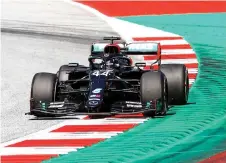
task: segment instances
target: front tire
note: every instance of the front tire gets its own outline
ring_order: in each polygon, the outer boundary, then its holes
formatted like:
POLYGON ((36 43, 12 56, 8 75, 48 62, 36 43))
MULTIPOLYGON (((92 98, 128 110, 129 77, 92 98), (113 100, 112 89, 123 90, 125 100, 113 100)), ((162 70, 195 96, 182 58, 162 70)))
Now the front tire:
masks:
POLYGON ((38 117, 43 117, 46 115, 42 113, 39 113, 33 112, 34 107, 33 104, 34 104, 41 101, 42 102, 50 103, 50 102, 54 101, 55 95, 56 76, 56 74, 41 72, 43 73, 36 73, 33 78, 31 88, 31 92, 30 97, 32 100, 30 110, 30 112, 34 115, 38 117))
POLYGON ((141 89, 140 87, 141 95, 141 102, 144 103, 150 102, 151 100, 160 99, 161 110, 152 111, 148 111, 144 113, 144 116, 148 116, 153 117, 159 113, 161 114, 159 115, 165 115, 168 109, 168 105, 167 101, 168 97, 167 88, 167 80, 165 76, 162 72, 154 72, 150 71, 143 74, 141 78, 141 89))

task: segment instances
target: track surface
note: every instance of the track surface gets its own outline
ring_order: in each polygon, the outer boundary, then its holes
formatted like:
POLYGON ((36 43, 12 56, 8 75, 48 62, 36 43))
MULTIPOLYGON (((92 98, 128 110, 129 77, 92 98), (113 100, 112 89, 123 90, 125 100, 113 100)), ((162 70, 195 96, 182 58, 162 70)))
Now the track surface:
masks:
MULTIPOLYGON (((86 146, 91 144, 95 142, 101 141, 100 136, 103 138, 104 137, 108 137, 108 135, 104 133, 97 133, 101 135, 97 135, 95 136, 99 137, 97 139, 93 137, 95 134, 93 133, 92 132, 90 136, 88 133, 87 133, 83 135, 79 135, 80 133, 73 134, 69 132, 75 132, 90 131, 95 131, 96 134, 97 129, 99 131, 97 132, 105 131, 103 132, 107 131, 104 129, 111 129, 109 128, 109 124, 107 125, 108 121, 107 123, 105 119, 104 121, 106 122, 98 122, 99 123, 104 123, 104 127, 102 126, 96 126, 95 123, 97 123, 97 121, 94 122, 90 121, 84 122, 86 121, 82 121, 82 124, 79 124, 79 122, 77 121, 67 121, 67 123, 63 124, 66 126, 63 126, 57 129, 51 131, 47 133, 44 132, 43 131, 41 135, 40 133, 33 137, 33 138, 31 137, 26 140, 15 143, 8 146, 10 148, 5 148, 6 155, 7 154, 12 153, 16 154, 16 153, 20 155, 16 156, 17 160, 16 160, 18 163, 19 156, 27 159, 28 158, 27 156, 23 156, 19 154, 23 154, 25 153, 23 152, 30 153, 35 152, 34 154, 38 154, 39 150, 42 153, 46 151, 43 148, 43 146, 48 146, 46 150, 47 152, 52 153, 51 148, 48 147, 51 146, 63 146, 67 145, 68 146, 67 149, 53 147, 55 148, 53 150, 55 154, 57 154, 56 151, 62 154, 74 149, 69 149, 69 146, 86 146), (89 138, 83 141, 82 141, 86 135, 88 138, 89 136, 91 137, 91 141, 89 138), (84 127, 85 124, 83 123, 92 123, 92 125, 89 124, 87 127, 84 127), (51 142, 50 140, 46 140, 44 139, 48 139, 51 138, 51 142), (30 148, 28 147, 33 147, 36 146, 36 148, 30 148), (63 133, 65 132, 68 132, 67 134, 63 133), (75 137, 78 137, 78 139, 75 139, 75 137), (18 146, 20 149, 22 150, 18 150, 18 146), (26 149, 24 148, 23 150, 23 147, 27 147, 26 149), (65 140, 62 141, 63 137, 65 140), (37 148, 37 147, 41 147, 42 148, 37 148), (78 122, 78 125, 77 123, 75 122, 78 122), (62 133, 62 134, 60 133, 61 131, 62 133), (95 125, 95 129, 94 127, 95 125), (79 139, 81 140, 78 140, 79 139), (14 148, 15 147, 17 148, 14 148)), ((109 160, 112 157, 113 160, 112 154, 112 151, 118 151, 116 150, 111 150, 116 146, 120 146, 125 148, 124 150, 130 153, 131 154, 133 152, 136 153, 136 157, 137 156, 144 154, 145 156, 146 157, 148 155, 144 152, 149 152, 152 154, 158 151, 159 147, 161 148, 163 144, 167 144, 170 142, 163 142, 159 143, 160 146, 156 146, 156 147, 151 149, 147 148, 143 148, 143 146, 137 153, 136 151, 132 149, 134 151, 130 152, 131 148, 131 142, 136 144, 134 146, 141 144, 142 146, 143 142, 148 142, 144 140, 145 136, 146 138, 150 139, 150 134, 149 136, 144 133, 138 132, 137 131, 137 130, 142 129, 142 131, 146 131, 150 130, 150 133, 153 133, 153 131, 159 131, 157 130, 156 130, 155 125, 153 127, 153 122, 155 121, 158 125, 163 126, 160 128, 167 128, 171 131, 173 130, 168 127, 169 126, 165 126, 166 123, 160 123, 159 125, 158 119, 157 119, 153 121, 149 121, 147 125, 146 123, 146 127, 149 129, 141 128, 145 126, 143 125, 139 126, 134 129, 131 131, 129 131, 130 133, 124 134, 124 136, 127 135, 128 135, 127 139, 124 137, 123 141, 120 141, 120 137, 117 137, 116 136, 115 141, 117 138, 118 142, 123 142, 123 144, 121 145, 117 143, 117 144, 110 145, 111 146, 110 151, 110 153, 106 152, 109 150, 109 146, 108 144, 107 147, 107 151, 105 146, 105 148, 104 149, 104 144, 106 145, 107 141, 104 143, 98 145, 101 147, 99 152, 97 151, 99 150, 95 150, 96 152, 108 157, 109 160), (142 136, 143 138, 144 139, 137 139, 138 141, 142 140, 142 142, 140 143, 134 143, 136 142, 132 139, 136 136, 142 136), (151 124, 152 128, 150 126, 151 124), (131 134, 133 135, 131 136, 130 134, 131 134), (128 141, 125 141, 126 139, 128 141), (127 150, 125 149, 128 148, 127 150), (149 151, 152 150, 154 151, 149 151), (138 133, 140 134, 137 134, 138 133), (103 154, 104 153, 106 154, 103 154), (111 155, 108 155, 109 154, 111 155)), ((55 37, 52 36, 58 34, 58 33, 52 25, 48 25, 44 28, 40 24, 36 27, 36 31, 38 31, 37 30, 45 33, 45 35, 41 34, 42 35, 39 35, 39 38, 35 38, 38 39, 36 40, 41 39, 40 37, 45 36, 46 39, 48 35, 48 38, 51 39, 58 39, 62 38, 60 39, 64 41, 66 40, 71 43, 73 42, 71 38, 72 36, 74 39, 79 38, 82 36, 78 33, 75 34, 77 35, 71 34, 71 29, 70 31, 69 28, 66 28, 66 26, 58 28, 58 31, 62 32, 60 33, 61 37, 55 37), (47 32, 43 31, 43 29, 49 29, 47 32), (70 32, 67 32, 67 29, 69 30, 70 32), (63 31, 64 34, 62 34, 63 31), (65 36, 63 37, 62 37, 63 35, 65 36), (41 28, 39 27, 41 26, 41 28)), ((103 160, 102 156, 100 157, 93 152, 91 152, 90 153, 89 148, 86 149, 81 151, 80 152, 78 151, 77 155, 79 155, 80 159, 85 159, 90 160, 89 156, 90 157, 92 158, 98 158, 94 161, 100 162, 97 159, 100 158, 103 162, 102 158, 103 160), (85 157, 83 156, 82 155, 82 151, 84 152, 85 157), (88 152, 88 155, 85 153, 88 152), (93 153, 94 155, 94 156, 92 155, 93 153)), ((29 31, 27 30, 31 30, 30 34, 32 34, 37 33, 37 32, 29 26, 29 29, 24 30, 26 31, 20 29, 19 31, 11 28, 9 31, 7 28, 4 28, 5 33, 6 32, 17 33, 25 33, 29 31)), ((117 124, 116 125, 117 127, 112 127, 110 128, 115 130, 118 127, 117 132, 131 127, 132 126, 136 125, 137 124, 128 125, 128 124, 120 126, 121 125, 118 125, 119 122, 116 121, 117 124), (123 126, 125 127, 122 127, 123 126)), ((170 121, 175 120, 175 117, 181 117, 182 119, 182 112, 187 112, 185 111, 178 111, 177 114, 179 115, 175 115, 174 118, 174 120, 172 117, 170 121)), ((117 159, 121 161, 124 160, 129 159, 127 156, 124 158, 122 158, 118 157, 120 155, 117 155, 117 158, 117 159)), ((12 22, 6 20, 5 23, 5 24, 9 26, 9 27, 12 26, 12 22)), ((181 135, 178 137, 175 138, 177 139, 181 139, 182 136, 183 138, 187 135, 186 134, 191 134, 190 132, 188 133, 186 132, 185 135, 181 135)), ((200 130, 199 126, 194 126, 197 127, 193 130, 192 128, 192 132, 197 132, 195 131, 200 130)), ((15 157, 9 157, 6 159, 11 159, 11 160, 12 162, 14 158, 15 160, 15 157)), ((94 36, 84 36, 84 38, 92 37, 94 36)), ((180 127, 184 129, 185 128, 189 126, 184 125, 186 126, 180 127)), ((39 156, 37 156, 37 155, 34 157, 33 155, 31 159, 36 159, 34 158, 39 156)), ((194 118, 189 115, 186 117, 188 117, 192 119, 194 118)), ((155 141, 159 138, 158 137, 154 137, 155 141)), ((163 140, 167 140, 168 137, 169 139, 169 136, 166 136, 166 139, 163 140)), ((126 121, 122 120, 121 123, 123 123, 126 121)), ((45 158, 40 159, 39 157, 39 160, 43 160, 45 158)), ((219 117, 218 113, 217 115, 213 115, 219 117)), ((73 161, 75 159, 74 155, 73 157, 73 161)), ((19 161, 21 161, 24 163, 23 159, 19 161)), ((49 40, 47 42, 47 44, 49 44, 49 40)), ((83 43, 86 43, 86 41, 83 41, 83 43)), ((122 134, 121 138, 123 138, 123 135, 122 134)), ((175 141, 177 142, 176 140, 173 140, 174 143, 175 141)), ((7 36, 6 38, 8 39, 9 37, 7 36)), ((63 157, 62 159, 65 161, 65 160, 63 157)), ((77 158, 76 160, 78 161, 79 159, 77 158)), ((170 117, 166 118, 169 119, 170 119, 170 117)), ((99 146, 97 145, 96 145, 97 148, 99 146)), ((112 124, 112 120, 110 120, 111 122, 112 124)), ((127 123, 128 123, 127 119, 126 122, 127 123)), ((211 121, 212 119, 208 120, 211 121)), ((92 148, 90 148, 91 150, 92 151, 92 148)), ((38 25, 35 23, 34 23, 34 24, 38 25)), ((91 32, 92 34, 94 33, 92 32, 91 32)), ((172 140, 168 140, 171 141, 173 141, 172 140)), ((133 157, 135 157, 135 155, 134 156, 132 156, 133 157)), ((130 159, 131 159, 131 157, 130 155, 130 159)), ((158 158, 155 159, 158 160, 158 158)), ((64 23, 59 23, 62 24, 64 23)), ((77 58, 76 55, 75 57, 77 58)), ((17 58, 20 59, 22 58, 17 58)), ((25 37, 27 37, 26 35, 25 37)), ((22 40, 21 42, 23 42, 22 40)), ((51 60, 50 58, 49 60, 51 60)), ((173 126, 172 124, 171 126, 173 126)), ((162 139, 160 140, 162 141, 162 139)), ((95 145, 94 148, 95 149, 95 145)), ((148 158, 144 158, 146 159, 148 158)), ((18 25, 17 26, 18 28, 18 25)), ((18 40, 18 37, 17 38, 18 40)), ((200 122, 201 124, 201 121, 200 122)), ((205 123, 206 125, 206 122, 205 123)), ((110 140, 109 141, 110 143, 110 140)), ((121 151, 120 152, 121 154, 121 151)))
POLYGON ((1 116, 1 142, 5 142, 49 127, 62 121, 63 120, 28 120, 33 117, 30 117, 23 114, 29 110, 29 101, 30 83, 35 72, 43 71, 56 72, 60 65, 70 62, 79 62, 83 64, 87 63, 87 56, 89 53, 90 42, 97 40, 106 35, 116 35, 106 23, 90 13, 82 10, 81 9, 61 1, 62 0, 51 0, 47 1, 35 0, 31 1, 27 0, 3 0, 2 3, 2 60, 2 84, 1 91, 2 95, 1 116))

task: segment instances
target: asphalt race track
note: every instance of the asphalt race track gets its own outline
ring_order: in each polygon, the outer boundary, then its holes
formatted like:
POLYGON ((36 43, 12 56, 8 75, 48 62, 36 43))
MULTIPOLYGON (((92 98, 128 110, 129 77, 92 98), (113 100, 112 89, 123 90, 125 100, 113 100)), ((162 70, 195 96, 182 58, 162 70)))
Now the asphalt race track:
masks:
POLYGON ((91 42, 101 39, 101 37, 111 35, 117 35, 106 23, 90 13, 60 0, 51 0, 45 1, 35 0, 31 1, 27 0, 2 0, 2 25, 1 29, 2 35, 2 78, 1 80, 2 84, 1 91, 2 95, 1 116, 1 143, 41 130, 63 121, 64 120, 30 120, 32 116, 25 116, 24 113, 29 111, 29 100, 30 86, 33 75, 37 72, 45 71, 50 72, 56 72, 60 65, 70 62, 79 62, 82 64, 87 64, 87 56, 89 53, 91 42))

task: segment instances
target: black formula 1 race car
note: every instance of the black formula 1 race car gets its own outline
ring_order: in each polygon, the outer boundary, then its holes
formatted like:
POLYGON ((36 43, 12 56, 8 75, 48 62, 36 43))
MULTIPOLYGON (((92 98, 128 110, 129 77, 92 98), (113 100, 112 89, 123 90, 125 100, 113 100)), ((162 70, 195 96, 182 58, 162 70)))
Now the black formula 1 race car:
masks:
POLYGON ((78 63, 70 63, 66 65, 62 65, 57 73, 53 73, 41 72, 34 75, 32 82, 30 98, 30 112, 25 114, 33 115, 37 117, 52 117, 63 116, 86 115, 99 115, 110 116, 120 114, 132 114, 141 113, 145 116, 153 117, 157 115, 165 115, 169 108, 168 105, 183 105, 187 103, 189 89, 188 76, 188 72, 184 64, 161 64, 161 49, 159 43, 146 42, 120 43, 114 43, 115 40, 121 40, 117 37, 107 37, 103 40, 111 40, 111 43, 93 43, 91 47, 91 54, 88 59, 89 63, 89 68, 78 63), (135 63, 135 65, 131 65, 131 60, 128 55, 156 55, 156 62, 152 64, 158 64, 158 69, 154 69, 144 70, 145 63, 135 63))

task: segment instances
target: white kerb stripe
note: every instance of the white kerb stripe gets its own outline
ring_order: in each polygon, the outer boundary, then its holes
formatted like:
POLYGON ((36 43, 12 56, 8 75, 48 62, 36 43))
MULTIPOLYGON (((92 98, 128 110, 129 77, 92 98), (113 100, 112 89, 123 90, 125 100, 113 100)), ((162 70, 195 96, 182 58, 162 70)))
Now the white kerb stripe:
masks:
POLYGON ((104 138, 109 138, 113 136, 115 136, 123 132, 84 132, 80 133, 66 132, 51 132, 49 133, 44 133, 40 135, 38 135, 31 137, 27 138, 30 140, 35 139, 43 140, 62 139, 81 139, 104 138))
POLYGON ((67 125, 93 125, 100 124, 104 125, 111 124, 137 124, 142 123, 148 119, 141 118, 139 119, 135 118, 131 119, 125 119, 113 118, 110 118, 106 119, 102 119, 88 120, 90 119, 84 120, 67 120, 63 122, 46 129, 27 135, 23 137, 18 138, 7 142, 1 143, 0 147, 8 146, 8 145, 17 143, 18 142, 23 141, 28 139, 26 138, 34 137, 32 136, 39 135, 43 135, 41 134, 46 133, 64 126, 67 125))
POLYGON ((94 119, 80 120, 68 120, 61 123, 53 126, 47 129, 43 130, 40 131, 14 140, 6 142, 1 144, 1 148, 2 147, 12 144, 22 141, 26 140, 29 138, 35 137, 37 135, 41 135, 49 132, 58 128, 62 127, 66 125, 95 125, 99 124, 100 125, 117 124, 135 124, 144 123, 142 122, 149 120, 146 118, 139 118, 141 119, 135 118, 126 119, 122 118, 107 118, 105 119, 98 119, 92 120, 94 119))
POLYGON ((194 50, 192 49, 162 49, 161 53, 163 54, 161 55, 168 54, 176 54, 180 55, 181 54, 195 54, 194 50))
POLYGON ((188 73, 195 74, 199 73, 198 72, 198 68, 191 68, 189 69, 188 67, 188 73))
POLYGON ((1 149, 0 153, 1 157, 3 155, 20 155, 34 154, 32 155, 41 154, 67 154, 69 152, 73 151, 77 151, 77 149, 83 148, 85 147, 6 147, 1 149))
POLYGON ((196 82, 195 81, 195 79, 189 79, 189 84, 196 82))
MULTIPOLYGON (((162 45, 181 45, 188 44, 189 46, 189 44, 186 40, 182 39, 178 39, 180 40, 161 40, 151 41, 153 40, 149 41, 143 41, 146 42, 153 42, 160 43, 162 45)), ((133 41, 136 42, 142 42, 140 41, 133 41)))
POLYGON ((123 123, 127 124, 125 123, 142 123, 148 120, 148 118, 106 118, 104 119, 105 123, 114 122, 123 123))
POLYGON ((83 119, 88 116, 86 115, 76 115, 76 117, 80 119, 83 119))
MULTIPOLYGON (((198 63, 197 59, 162 59, 161 62, 161 64, 170 64, 171 63, 182 64, 197 63, 198 63)), ((146 64, 149 65, 153 64, 156 60, 145 60, 146 64)))

